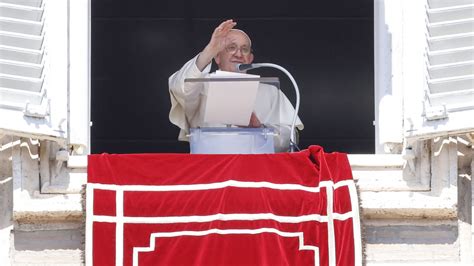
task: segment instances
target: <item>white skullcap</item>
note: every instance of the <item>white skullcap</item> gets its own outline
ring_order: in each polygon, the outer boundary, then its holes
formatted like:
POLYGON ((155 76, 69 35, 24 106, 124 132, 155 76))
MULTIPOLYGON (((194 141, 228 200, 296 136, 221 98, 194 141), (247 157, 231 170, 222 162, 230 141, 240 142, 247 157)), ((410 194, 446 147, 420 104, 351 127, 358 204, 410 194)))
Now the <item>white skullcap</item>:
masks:
POLYGON ((242 33, 248 40, 251 48, 252 45, 252 42, 250 38, 247 33, 246 34, 243 30, 237 29, 231 29, 231 31, 236 31, 242 33))

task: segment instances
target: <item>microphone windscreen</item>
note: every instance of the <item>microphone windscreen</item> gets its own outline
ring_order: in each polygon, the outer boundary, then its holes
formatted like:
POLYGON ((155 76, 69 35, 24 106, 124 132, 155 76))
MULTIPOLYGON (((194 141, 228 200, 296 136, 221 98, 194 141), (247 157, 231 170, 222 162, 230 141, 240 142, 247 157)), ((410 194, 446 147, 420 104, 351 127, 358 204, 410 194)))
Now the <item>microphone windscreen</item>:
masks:
POLYGON ((237 64, 237 70, 240 71, 245 71, 253 68, 252 64, 237 64))

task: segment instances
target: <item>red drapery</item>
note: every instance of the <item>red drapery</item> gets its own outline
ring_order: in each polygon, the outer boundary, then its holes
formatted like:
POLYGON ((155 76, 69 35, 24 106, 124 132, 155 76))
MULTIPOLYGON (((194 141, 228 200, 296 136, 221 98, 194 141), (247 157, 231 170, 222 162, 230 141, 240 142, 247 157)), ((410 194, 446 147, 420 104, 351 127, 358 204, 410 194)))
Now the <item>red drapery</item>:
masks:
POLYGON ((357 194, 346 154, 338 153, 325 153, 320 146, 312 146, 306 150, 296 153, 252 155, 202 155, 174 154, 90 155, 88 163, 86 253, 86 262, 91 265, 309 265, 361 265, 360 231, 357 194))

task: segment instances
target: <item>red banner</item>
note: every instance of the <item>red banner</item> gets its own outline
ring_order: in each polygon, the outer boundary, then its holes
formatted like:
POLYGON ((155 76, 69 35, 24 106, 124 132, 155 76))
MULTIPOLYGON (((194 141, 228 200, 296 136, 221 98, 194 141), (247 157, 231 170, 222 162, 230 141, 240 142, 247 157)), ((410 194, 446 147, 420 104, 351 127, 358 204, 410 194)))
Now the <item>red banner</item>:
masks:
POLYGON ((178 154, 89 155, 88 167, 86 237, 86 265, 326 265, 361 265, 361 244, 357 194, 347 156, 341 153, 326 153, 318 146, 312 146, 307 150, 296 153, 250 155, 200 155, 178 154))

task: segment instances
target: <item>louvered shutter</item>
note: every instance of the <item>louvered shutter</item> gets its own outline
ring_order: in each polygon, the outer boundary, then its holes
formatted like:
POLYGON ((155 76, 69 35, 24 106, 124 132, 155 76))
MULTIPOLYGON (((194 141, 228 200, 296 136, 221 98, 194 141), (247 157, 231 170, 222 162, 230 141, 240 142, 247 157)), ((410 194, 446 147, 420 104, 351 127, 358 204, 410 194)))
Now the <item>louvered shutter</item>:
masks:
POLYGON ((0 133, 33 136, 46 139, 61 140, 67 139, 68 67, 68 40, 67 1, 25 0, 0 0, 0 133))
POLYGON ((427 0, 425 7, 425 32, 424 73, 425 78, 423 84, 424 88, 423 105, 419 119, 412 119, 406 127, 406 137, 411 138, 430 138, 436 136, 474 132, 474 0, 427 0))

